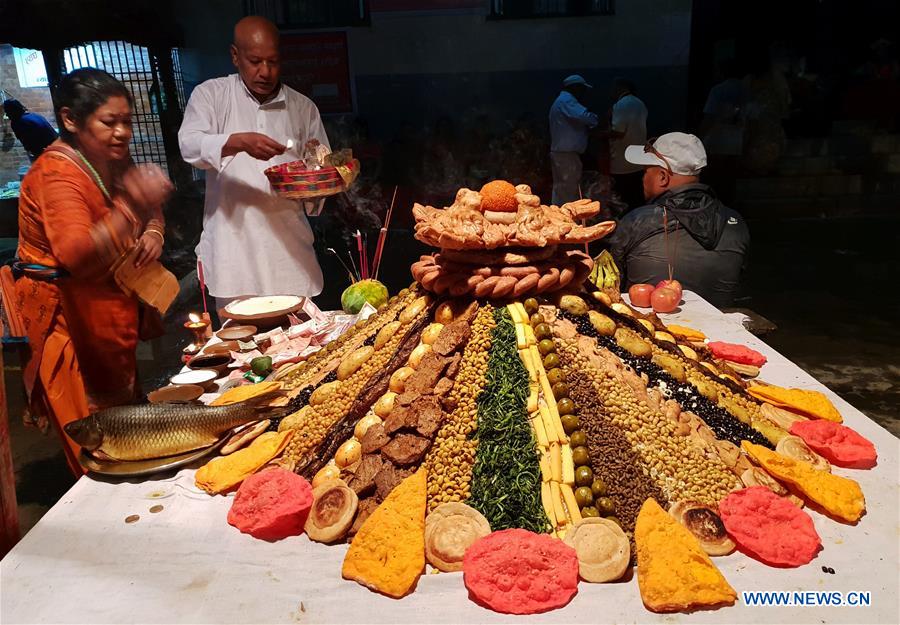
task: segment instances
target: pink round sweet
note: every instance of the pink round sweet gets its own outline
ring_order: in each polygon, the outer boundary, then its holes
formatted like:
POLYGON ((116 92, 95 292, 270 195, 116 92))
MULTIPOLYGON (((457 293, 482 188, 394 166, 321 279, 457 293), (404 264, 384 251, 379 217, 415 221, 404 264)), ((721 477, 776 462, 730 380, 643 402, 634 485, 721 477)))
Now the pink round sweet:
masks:
POLYGON ((227 518, 228 523, 257 538, 271 541, 301 534, 303 530, 313 502, 313 494, 311 485, 306 479, 290 471, 279 468, 272 468, 253 475, 244 480, 237 492, 227 518))

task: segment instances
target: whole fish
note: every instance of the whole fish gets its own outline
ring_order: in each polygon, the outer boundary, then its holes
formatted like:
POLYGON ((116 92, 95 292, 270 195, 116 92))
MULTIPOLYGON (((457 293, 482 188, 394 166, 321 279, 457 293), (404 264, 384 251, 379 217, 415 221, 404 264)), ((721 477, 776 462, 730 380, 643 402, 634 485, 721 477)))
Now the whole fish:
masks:
POLYGON ((235 427, 256 421, 265 417, 259 406, 250 401, 226 406, 216 407, 182 404, 149 404, 122 406, 109 408, 68 424, 64 428, 67 434, 87 451, 100 458, 124 461, 131 461, 165 457, 196 450, 213 445, 227 432, 235 427))

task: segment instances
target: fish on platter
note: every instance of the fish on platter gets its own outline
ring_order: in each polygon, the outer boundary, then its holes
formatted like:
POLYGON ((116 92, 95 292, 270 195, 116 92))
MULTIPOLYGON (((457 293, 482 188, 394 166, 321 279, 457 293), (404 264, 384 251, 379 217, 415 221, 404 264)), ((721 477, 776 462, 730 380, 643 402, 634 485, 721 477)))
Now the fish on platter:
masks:
POLYGON ((214 444, 231 429, 272 415, 253 402, 245 402, 226 406, 215 407, 184 404, 147 404, 112 407, 67 424, 64 428, 65 432, 86 451, 101 459, 124 461, 133 461, 170 456, 208 447, 214 444))

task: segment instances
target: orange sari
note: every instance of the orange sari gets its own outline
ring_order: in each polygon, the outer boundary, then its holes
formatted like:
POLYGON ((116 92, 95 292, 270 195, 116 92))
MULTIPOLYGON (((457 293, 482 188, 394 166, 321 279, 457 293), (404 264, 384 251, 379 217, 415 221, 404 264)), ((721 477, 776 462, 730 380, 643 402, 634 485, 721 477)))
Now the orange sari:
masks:
POLYGON ((19 259, 24 263, 38 264, 65 270, 65 276, 49 282, 22 275, 16 282, 16 306, 26 327, 31 353, 23 374, 31 412, 43 426, 50 420, 62 438, 69 466, 77 476, 84 472, 77 460, 79 446, 63 432, 64 425, 97 410, 135 400, 136 348, 138 337, 138 302, 122 293, 111 276, 112 265, 131 248, 143 227, 120 201, 109 201, 69 147, 62 146, 66 154, 49 148, 34 163, 22 182, 19 205, 19 259))

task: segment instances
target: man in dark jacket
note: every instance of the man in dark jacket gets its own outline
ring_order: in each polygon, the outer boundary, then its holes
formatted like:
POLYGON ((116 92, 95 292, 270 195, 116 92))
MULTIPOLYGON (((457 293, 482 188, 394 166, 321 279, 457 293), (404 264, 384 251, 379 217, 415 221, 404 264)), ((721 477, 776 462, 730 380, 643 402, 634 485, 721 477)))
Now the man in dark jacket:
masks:
POLYGON ((607 240, 611 253, 624 276, 623 287, 638 283, 654 284, 669 277, 670 273, 682 283, 683 288, 697 293, 718 307, 730 306, 737 294, 741 272, 749 246, 750 236, 746 223, 740 215, 720 202, 711 188, 699 182, 699 173, 706 165, 706 153, 701 141, 695 135, 673 132, 662 136, 644 146, 629 145, 625 154, 627 161, 644 167, 643 188, 647 204, 628 213, 619 221, 616 230, 607 240))
POLYGON ((13 132, 22 144, 32 161, 36 159, 44 150, 48 146, 59 137, 57 133, 47 120, 39 114, 29 112, 18 100, 10 99, 3 102, 3 110, 10 121, 13 132))

